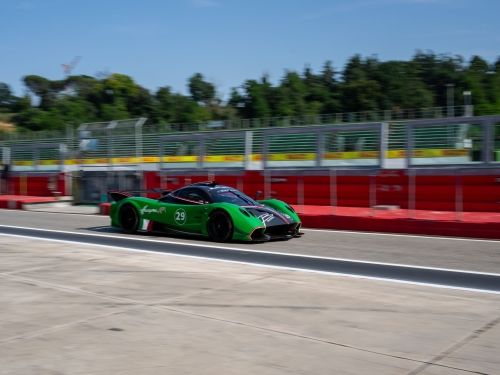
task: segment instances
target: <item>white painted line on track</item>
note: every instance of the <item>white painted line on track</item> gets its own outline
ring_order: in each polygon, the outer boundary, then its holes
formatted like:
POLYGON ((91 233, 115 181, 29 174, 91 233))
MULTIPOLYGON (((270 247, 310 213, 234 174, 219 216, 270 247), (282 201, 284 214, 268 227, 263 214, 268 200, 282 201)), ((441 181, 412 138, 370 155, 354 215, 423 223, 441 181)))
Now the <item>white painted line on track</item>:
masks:
POLYGON ((378 236, 399 237, 416 238, 422 239, 441 240, 464 241, 485 242, 490 243, 494 243, 499 244, 500 240, 482 239, 462 237, 448 237, 440 236, 418 235, 395 233, 373 232, 343 230, 329 229, 323 229, 303 228, 302 226, 301 230, 305 231, 316 232, 333 233, 346 234, 369 235, 378 236))
POLYGON ((95 216, 104 218, 109 220, 109 216, 96 213, 82 214, 79 213, 61 212, 39 211, 25 210, 3 209, 0 209, 0 213, 2 211, 16 213, 30 213, 41 214, 62 215, 69 215, 73 217, 75 216, 90 217, 95 217, 95 216))
MULTIPOLYGON (((278 252, 274 251, 256 250, 251 249, 225 246, 220 246, 209 244, 203 244, 188 242, 183 242, 168 240, 158 240, 142 238, 133 235, 123 236, 118 236, 80 232, 55 230, 49 229, 43 229, 28 227, 1 225, 0 223, 0 228, 3 227, 17 229, 23 229, 54 233, 70 234, 115 239, 127 239, 139 241, 163 244, 167 244, 218 249, 229 250, 260 254, 269 254, 293 257, 304 257, 314 259, 322 259, 343 262, 388 266, 402 268, 440 271, 481 275, 500 277, 500 274, 458 269, 453 269, 415 265, 400 264, 345 258, 341 258, 318 256, 306 254, 299 254, 278 252)), ((26 237, 41 238, 36 236, 28 236, 26 237)), ((85 243, 76 241, 76 243, 85 243)))
POLYGON ((485 293, 490 294, 500 295, 500 291, 493 291, 481 289, 469 288, 452 286, 441 284, 436 284, 420 282, 415 282, 398 279, 377 277, 360 275, 344 273, 320 271, 304 268, 296 268, 271 265, 260 263, 246 262, 220 259, 216 258, 171 253, 137 249, 107 245, 95 244, 91 244, 83 242, 43 238, 32 236, 4 234, 0 232, 0 236, 20 238, 30 238, 42 241, 81 245, 91 247, 99 247, 119 251, 135 252, 152 254, 166 256, 173 256, 201 260, 215 261, 234 264, 290 271, 312 273, 331 276, 347 277, 357 279, 362 279, 386 282, 429 287, 444 289, 449 289, 461 291, 485 293))

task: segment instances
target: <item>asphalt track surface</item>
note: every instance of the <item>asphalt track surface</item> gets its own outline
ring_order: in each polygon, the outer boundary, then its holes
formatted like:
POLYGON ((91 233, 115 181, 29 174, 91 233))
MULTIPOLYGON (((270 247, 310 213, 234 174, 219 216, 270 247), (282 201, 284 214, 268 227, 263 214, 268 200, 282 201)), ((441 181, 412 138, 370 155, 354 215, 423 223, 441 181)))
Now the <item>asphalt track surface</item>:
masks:
POLYGON ((242 243, 216 244, 203 240, 146 235, 125 235, 109 226, 109 218, 96 215, 79 215, 0 210, 0 233, 11 235, 131 249, 205 258, 275 267, 348 275, 352 276, 493 292, 500 293, 500 274, 495 272, 499 269, 500 242, 411 236, 397 236, 331 231, 306 231, 304 238, 255 245, 242 243))

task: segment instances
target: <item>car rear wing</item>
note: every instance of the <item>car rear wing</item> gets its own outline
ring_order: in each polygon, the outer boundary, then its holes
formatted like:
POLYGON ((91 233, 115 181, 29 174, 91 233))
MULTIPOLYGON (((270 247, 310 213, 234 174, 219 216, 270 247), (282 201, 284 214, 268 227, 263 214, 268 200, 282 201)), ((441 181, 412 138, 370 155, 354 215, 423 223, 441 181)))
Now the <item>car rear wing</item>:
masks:
POLYGON ((171 190, 157 189, 151 189, 147 190, 138 190, 116 191, 108 191, 108 196, 110 201, 118 202, 126 198, 132 197, 135 196, 140 196, 145 193, 148 194, 159 194, 163 196, 171 192, 171 190))

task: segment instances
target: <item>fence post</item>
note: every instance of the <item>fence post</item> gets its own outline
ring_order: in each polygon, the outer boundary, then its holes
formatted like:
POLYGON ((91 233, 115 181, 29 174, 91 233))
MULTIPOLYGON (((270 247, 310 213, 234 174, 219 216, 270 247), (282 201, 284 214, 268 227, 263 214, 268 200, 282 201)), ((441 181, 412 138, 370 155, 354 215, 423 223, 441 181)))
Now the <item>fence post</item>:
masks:
MULTIPOLYGON (((20 176, 20 187, 19 191, 20 195, 27 195, 27 174, 25 173, 21 173, 20 176)), ((15 192, 14 193, 15 195, 15 192)))
POLYGON ((330 203, 332 207, 332 214, 335 215, 337 211, 337 177, 336 170, 331 168, 329 171, 330 171, 330 203))
POLYGON ((135 151, 137 162, 137 164, 138 162, 141 170, 142 170, 142 155, 143 151, 142 144, 142 127, 137 125, 139 124, 137 122, 135 125, 135 151))
POLYGON ((325 151, 325 134, 323 130, 318 129, 316 133, 316 138, 317 136, 316 143, 316 150, 317 154, 316 155, 316 159, 315 163, 317 168, 321 167, 324 153, 325 151))
POLYGON ((250 169, 251 164, 252 160, 253 146, 253 131, 246 131, 245 134, 245 146, 244 165, 244 169, 246 170, 250 169))
POLYGON ((406 168, 410 170, 412 163, 412 155, 414 146, 413 133, 413 127, 412 125, 407 123, 405 132, 406 134, 406 147, 405 151, 406 163, 406 168))
POLYGON ((271 171, 267 169, 264 169, 264 199, 268 199, 270 198, 271 190, 271 171))
POLYGON ((268 167, 268 163, 269 143, 269 138, 267 133, 265 130, 262 132, 263 136, 262 142, 263 140, 262 147, 261 159, 263 169, 266 170, 268 167))
POLYGON ((238 175, 237 180, 237 189, 240 191, 244 191, 244 187, 243 180, 241 175, 238 175))
POLYGON ((197 168, 203 168, 205 161, 206 151, 205 138, 201 137, 199 137, 198 140, 199 150, 198 159, 197 168))
POLYGON ((410 219, 414 219, 416 218, 416 214, 415 210, 416 206, 416 172, 414 169, 410 168, 408 170, 407 168, 408 174, 408 203, 409 217, 410 219))
POLYGON ((166 171, 162 169, 160 169, 160 188, 163 190, 168 190, 168 175, 166 171))
POLYGON ((371 216, 375 216, 374 213, 375 210, 374 207, 376 203, 376 176, 374 171, 371 175, 370 173, 369 195, 370 215, 371 216))
POLYGON ((494 132, 494 128, 495 122, 488 120, 483 123, 482 136, 483 137, 482 144, 482 162, 487 164, 491 163, 494 159, 494 149, 495 151, 494 142, 495 135, 494 132))
POLYGON ((214 181, 215 179, 215 173, 212 171, 208 171, 207 174, 208 181, 214 181))
POLYGON ((109 170, 112 171, 113 169, 113 155, 112 134, 112 129, 116 128, 117 122, 118 121, 112 121, 106 126, 107 146, 107 155, 109 167, 109 170))
POLYGON ((459 170, 457 170, 455 178, 455 211, 456 221, 462 221, 463 217, 463 194, 462 177, 459 170))
POLYGON ((298 177, 297 184, 297 204, 300 205, 304 205, 304 178, 302 174, 301 173, 298 177))
POLYGON ((387 156, 388 142, 389 134, 388 127, 388 123, 386 122, 382 122, 381 124, 379 137, 379 167, 383 169, 387 167, 387 162, 386 158, 387 156))

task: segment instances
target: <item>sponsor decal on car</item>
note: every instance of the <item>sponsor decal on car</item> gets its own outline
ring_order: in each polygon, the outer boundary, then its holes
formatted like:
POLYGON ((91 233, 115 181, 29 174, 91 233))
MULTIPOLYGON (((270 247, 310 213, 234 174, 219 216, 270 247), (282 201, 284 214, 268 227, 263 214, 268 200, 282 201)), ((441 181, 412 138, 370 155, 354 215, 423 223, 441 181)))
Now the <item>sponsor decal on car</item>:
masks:
POLYGON ((274 217, 274 215, 270 213, 265 213, 258 216, 262 221, 265 225, 268 222, 272 221, 274 217))
POLYGON ((152 213, 158 213, 158 209, 154 208, 149 208, 149 206, 148 205, 144 206, 141 210, 141 213, 142 215, 152 213))

